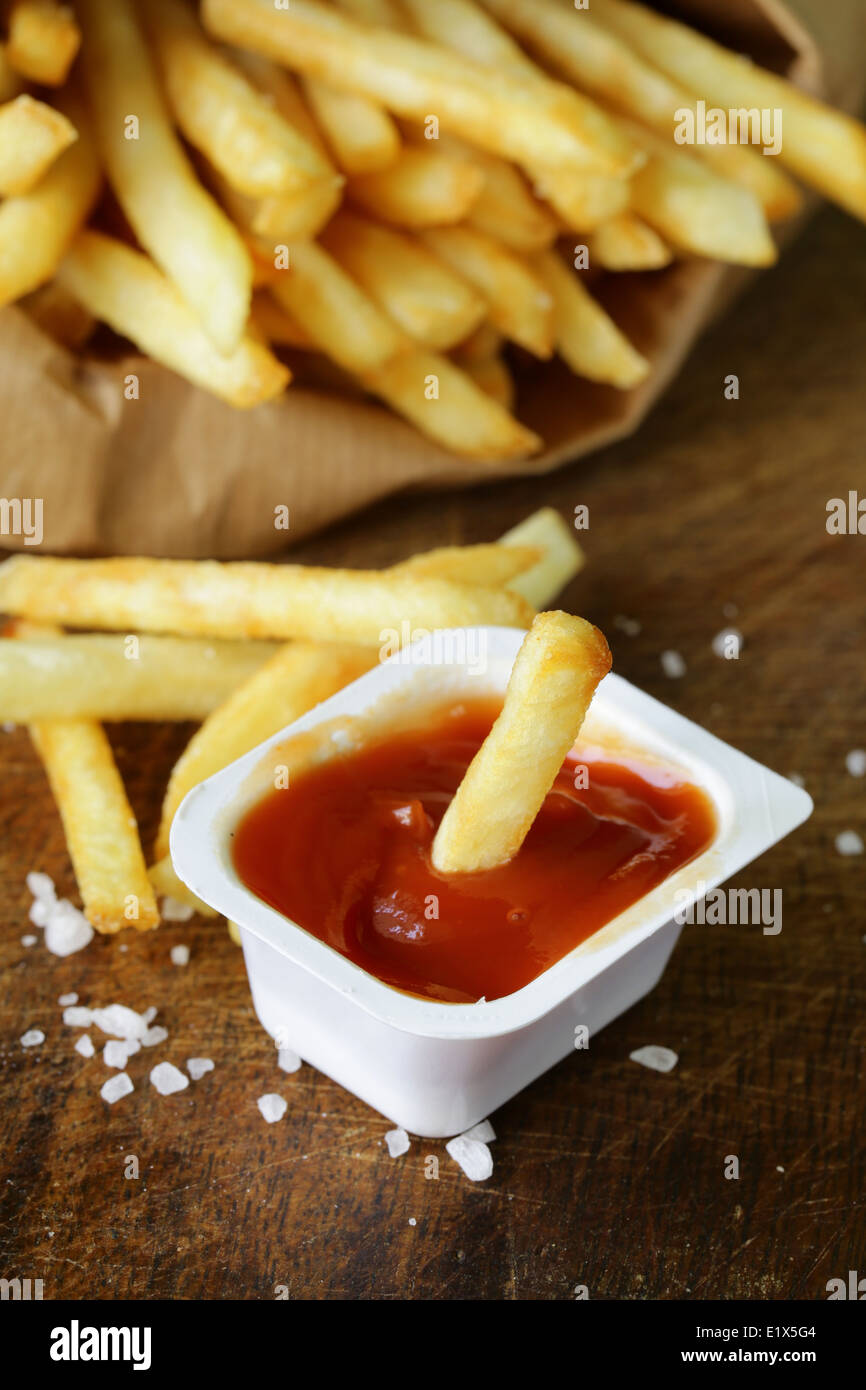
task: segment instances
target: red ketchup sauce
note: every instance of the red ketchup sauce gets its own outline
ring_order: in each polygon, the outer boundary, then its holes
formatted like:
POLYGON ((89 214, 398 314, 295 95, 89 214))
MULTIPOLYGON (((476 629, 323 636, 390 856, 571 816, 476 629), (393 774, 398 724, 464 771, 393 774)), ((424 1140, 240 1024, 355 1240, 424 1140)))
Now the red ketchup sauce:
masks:
POLYGON ((241 880, 259 897, 387 985, 446 1003, 494 1000, 520 989, 708 846, 715 832, 715 814, 705 793, 661 768, 592 755, 565 762, 517 857, 504 867, 472 875, 442 876, 431 867, 430 851, 437 826, 467 767, 501 708, 491 701, 473 701, 438 713, 422 729, 397 734, 297 775, 288 789, 273 791, 248 811, 235 832, 232 857, 241 880), (588 787, 575 787, 576 770, 586 766, 588 787))

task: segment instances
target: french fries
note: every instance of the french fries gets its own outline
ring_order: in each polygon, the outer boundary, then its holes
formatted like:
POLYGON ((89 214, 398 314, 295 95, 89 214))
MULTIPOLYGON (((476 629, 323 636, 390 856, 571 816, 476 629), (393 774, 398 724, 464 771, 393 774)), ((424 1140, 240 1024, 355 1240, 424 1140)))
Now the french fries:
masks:
POLYGON ((79 48, 81 36, 71 8, 51 0, 13 0, 8 17, 8 37, 6 47, 6 58, 10 66, 24 77, 38 84, 53 87, 61 86, 66 80, 79 48))
POLYGON ((143 931, 159 926, 159 914, 142 853, 136 824, 107 738, 99 724, 77 719, 52 719, 30 725, 30 735, 43 761, 61 817, 86 917, 99 933, 114 933, 129 925, 143 931))
POLYGON ((538 255, 534 263, 554 299, 554 335, 558 352, 576 373, 621 389, 630 389, 644 380, 649 371, 649 363, 638 353, 601 306, 580 283, 580 272, 568 266, 554 250, 538 255))
POLYGON ((326 138, 338 165, 346 174, 361 175, 378 172, 394 164, 399 154, 401 145, 399 132, 393 120, 383 108, 364 96, 346 92, 323 81, 308 77, 303 84, 307 100, 326 138))
POLYGON ((465 583, 493 586, 507 584, 541 563, 545 553, 542 546, 530 544, 506 546, 500 543, 440 547, 428 552, 422 552, 393 567, 396 571, 408 572, 417 575, 437 575, 465 583))
POLYGON ((536 547, 542 552, 536 563, 506 581, 508 587, 520 594, 535 608, 543 609, 556 597, 582 568, 585 562, 585 556, 574 535, 557 511, 548 507, 536 511, 505 533, 497 543, 503 547, 536 547))
POLYGON ((237 638, 301 638, 379 646, 383 629, 434 628, 479 624, 527 626, 533 609, 515 593, 392 572, 338 570, 248 562, 179 561, 133 558, 85 560, 17 555, 0 564, 0 612, 76 627, 237 638))
POLYGON ((626 212, 603 222, 587 237, 590 265, 618 272, 660 269, 672 262, 673 252, 656 231, 631 212, 626 212))
MULTIPOLYGON (((58 271, 59 283, 89 310, 153 358, 235 406, 244 410, 280 394, 290 379, 290 373, 265 346, 246 335, 228 356, 217 351, 176 287, 146 257, 120 242, 95 231, 82 231, 71 246, 58 271)), ((3 211, 0 207, 0 237, 3 211)))
POLYGON ((0 108, 0 197, 10 197, 30 192, 57 158, 78 137, 75 127, 60 111, 23 93, 0 108))
POLYGON ((234 691, 202 724, 173 768, 164 800, 154 852, 158 860, 168 854, 170 827, 179 806, 188 791, 365 673, 377 662, 377 650, 360 647, 296 642, 279 649, 272 658, 234 691))
POLYGON ((416 238, 349 213, 339 213, 322 234, 321 243, 401 329, 417 342, 439 351, 446 351, 467 337, 480 325, 486 314, 485 300, 467 282, 426 249, 416 238))
POLYGON ((160 87, 131 0, 79 0, 78 12, 82 21, 84 72, 99 145, 114 192, 139 241, 183 297, 219 353, 230 354, 239 347, 249 312, 252 282, 252 261, 240 233, 201 185, 174 132, 160 87))
POLYGON ((271 657, 275 648, 267 642, 215 642, 204 639, 142 636, 135 634, 99 635, 72 635, 28 634, 28 641, 0 639, 0 719, 20 723, 67 718, 103 721, 132 720, 198 720, 206 717, 271 657))
POLYGON ((469 767, 438 828, 432 847, 432 863, 442 874, 477 873, 507 863, 517 854, 564 760, 576 740, 597 685, 610 668, 611 656, 603 634, 586 621, 561 612, 538 613, 519 651, 508 684, 503 709, 469 767))
POLYGON ((484 172, 469 160, 440 150, 432 141, 427 147, 404 147, 396 161, 386 170, 351 179, 348 188, 349 199, 370 215, 404 228, 420 228, 458 223, 464 220, 480 197, 484 186, 484 172))

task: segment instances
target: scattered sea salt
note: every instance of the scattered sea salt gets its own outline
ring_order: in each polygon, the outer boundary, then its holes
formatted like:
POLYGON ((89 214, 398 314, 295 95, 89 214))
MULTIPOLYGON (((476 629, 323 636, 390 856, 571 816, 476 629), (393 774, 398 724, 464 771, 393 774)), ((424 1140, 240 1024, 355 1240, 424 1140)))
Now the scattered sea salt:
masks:
POLYGON ((37 943, 38 939, 35 935, 30 934, 26 934, 21 937, 21 945, 25 947, 32 947, 37 943))
POLYGON ((412 1217, 408 1219, 408 1223, 411 1227, 415 1227, 417 1224, 416 1218, 412 1217))
POLYGON ((391 1158, 396 1158, 408 1152, 410 1147, 410 1142, 408 1134, 403 1128, 397 1128, 385 1134, 385 1141, 391 1158))
POLYGON ((471 1181, 484 1181, 493 1174, 493 1159, 487 1144, 477 1139, 469 1138, 467 1134, 462 1134, 448 1141, 445 1147, 447 1152, 458 1164, 471 1181))
POLYGON ((662 668, 666 676, 672 679, 681 678, 686 674, 687 668, 684 658, 677 650, 666 650, 661 655, 660 659, 662 668))
POLYGON ((75 1044, 75 1050, 81 1055, 86 1058, 92 1058, 95 1054, 95 1048, 93 1043, 88 1034, 82 1034, 77 1040, 75 1044))
POLYGON ((49 875, 35 871, 30 871, 26 877, 26 886, 33 897, 51 902, 56 901, 55 885, 49 875))
POLYGON ((287 1109, 287 1103, 280 1095, 273 1093, 269 1093, 258 1098, 257 1105, 264 1119, 269 1123, 274 1123, 283 1118, 287 1109))
POLYGON ((52 906, 45 924, 45 947, 56 956, 65 957, 83 949, 92 941, 94 934, 93 928, 85 916, 66 899, 62 899, 52 906))
POLYGON ((149 1048, 160 1044, 166 1041, 169 1035, 167 1029, 160 1025, 157 1025, 152 1027, 148 1027, 142 1036, 141 1041, 144 1046, 149 1048))
POLYGON ((861 778, 866 775, 866 750, 858 749, 848 751, 845 761, 847 771, 853 777, 861 778))
POLYGON ((165 921, 182 922, 190 920, 194 915, 195 910, 191 905, 166 895, 161 901, 161 915, 165 921))
POLYGON ((657 1045, 648 1045, 634 1051, 629 1054, 631 1060, 647 1068, 665 1073, 670 1072, 678 1064, 678 1054, 669 1048, 657 1045))
POLYGON ((28 918, 33 925, 43 930, 47 925, 53 905, 44 899, 34 899, 30 907, 28 914, 28 918))
POLYGON ((172 947, 170 951, 170 956, 172 963, 176 966, 185 966, 189 963, 190 955, 190 951, 188 946, 184 944, 179 944, 172 947))
POLYGON ((30 1029, 19 1039, 23 1047, 27 1048, 41 1045, 45 1040, 45 1033, 38 1029, 30 1029))
POLYGON ((155 1006, 149 1006, 143 1013, 141 1016, 146 1025, 150 1026, 156 1016, 158 1011, 155 1006))
POLYGON ((295 1073, 302 1067, 302 1060, 299 1055, 289 1048, 280 1048, 278 1051, 278 1065, 285 1073, 295 1073))
POLYGON ((207 1073, 214 1070, 214 1063, 211 1059, 205 1058, 191 1058, 187 1060, 186 1065, 190 1076, 194 1081, 200 1079, 207 1073))
POLYGON ((621 631, 626 635, 631 637, 639 635, 642 629, 640 622, 636 620, 623 615, 616 615, 613 620, 614 627, 621 631))
POLYGON ((143 1039, 147 1030, 147 1026, 142 1016, 132 1009, 124 1005, 115 1003, 104 1008, 97 1008, 92 1011, 92 1022, 105 1033, 124 1039, 134 1038, 143 1039))
POLYGON ((152 1068, 150 1075, 150 1081, 158 1092, 162 1095, 169 1095, 188 1088, 189 1078, 175 1066, 168 1062, 161 1062, 152 1068))
POLYGON ((111 1039, 105 1045, 103 1052, 103 1060, 107 1066, 123 1070, 126 1066, 129 1056, 127 1044, 121 1040, 111 1039))
POLYGON ((489 1143, 495 1141, 497 1136, 491 1123, 487 1118, 473 1126, 464 1133, 464 1137, 485 1143, 489 1143))
POLYGON ((79 995, 75 992, 69 992, 58 997, 58 1005, 63 1007, 72 1006, 78 1003, 79 995))
POLYGON ((847 856, 861 855, 864 850, 863 840, 857 832, 852 830, 846 830, 837 835, 835 841, 835 848, 840 855, 847 856))
POLYGON ((62 1019, 65 1026, 72 1027, 89 1027, 93 1022, 93 1011, 87 1007, 70 1005, 64 1008, 62 1019))
POLYGON ((101 1097, 109 1104, 113 1104, 120 1099, 134 1090, 134 1086, 128 1074, 124 1071, 110 1077, 106 1080, 100 1090, 101 1097))

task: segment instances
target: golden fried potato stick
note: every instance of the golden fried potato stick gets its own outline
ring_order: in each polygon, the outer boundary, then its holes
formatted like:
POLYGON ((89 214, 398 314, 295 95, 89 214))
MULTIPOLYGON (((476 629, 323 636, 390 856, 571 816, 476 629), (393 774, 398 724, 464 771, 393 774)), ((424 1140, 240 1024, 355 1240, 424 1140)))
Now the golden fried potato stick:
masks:
POLYGON ((180 0, 150 0, 140 9, 151 44, 157 56, 169 104, 183 134, 236 189, 252 198, 296 193, 333 174, 327 162, 293 124, 286 120, 268 99, 205 35, 191 10, 180 0))
POLYGON ((481 391, 504 409, 512 412, 515 406, 517 391, 515 380, 501 352, 488 357, 466 362, 458 359, 458 363, 481 391))
POLYGON ((617 272, 649 270, 663 268, 673 261, 673 252, 658 233, 633 213, 625 212, 601 223, 586 239, 591 266, 617 272))
POLYGON ((203 23, 215 36, 271 57, 285 65, 377 101, 399 116, 422 121, 434 112, 444 128, 486 149, 521 163, 535 160, 604 173, 627 174, 636 161, 632 145, 594 104, 567 87, 547 79, 530 79, 514 71, 492 72, 412 36, 363 24, 312 0, 291 0, 291 9, 277 10, 271 0, 202 0, 203 23))
POLYGON ((78 10, 84 31, 83 66, 98 142, 114 192, 140 244, 177 289, 219 352, 230 355, 239 345, 248 318, 253 274, 251 258, 240 233, 200 182, 175 132, 132 0, 79 0, 78 10))
POLYGON ((65 83, 80 46, 81 34, 70 6, 58 4, 55 0, 13 0, 8 17, 8 37, 6 47, 6 57, 10 66, 27 79, 41 85, 59 87, 65 83))
POLYGON ((547 251, 535 258, 534 264, 554 298, 554 332, 557 351, 575 374, 622 389, 629 389, 639 384, 649 374, 650 364, 633 346, 602 307, 580 282, 580 272, 568 266, 555 251, 547 251))
POLYGON ((545 552, 539 545, 527 544, 507 547, 499 543, 485 543, 474 545, 458 545, 441 547, 417 554, 393 567, 394 571, 446 577, 462 582, 492 586, 510 584, 524 572, 528 572, 542 561, 545 552))
POLYGON ((190 907, 201 916, 213 919, 219 916, 218 912, 200 899, 179 879, 174 870, 170 857, 166 855, 149 868, 148 877, 154 892, 161 898, 169 897, 190 907))
POLYGON ((319 79, 308 77, 303 79, 303 89, 311 109, 340 168, 348 175, 361 175, 380 171, 389 167, 397 160, 401 146, 400 135, 394 120, 381 106, 367 97, 348 92, 319 79))
POLYGON ((409 229, 454 224, 468 216, 481 195, 485 180, 481 166, 467 157, 446 152, 432 141, 423 146, 407 146, 402 149, 396 161, 386 170, 350 179, 346 193, 351 201, 375 218, 409 229))
POLYGON ((533 609, 517 595, 495 589, 384 571, 332 570, 298 565, 251 562, 184 561, 127 557, 89 560, 17 555, 0 564, 0 612, 73 627, 238 638, 301 638, 379 646, 383 629, 447 627, 482 624, 526 626, 533 609))
POLYGON ((618 0, 593 0, 593 15, 607 28, 616 33, 644 57, 709 105, 726 110, 779 110, 782 114, 782 144, 778 158, 782 165, 860 219, 866 219, 866 129, 859 121, 798 90, 794 85, 683 25, 637 5, 618 0))
POLYGON ((142 853, 137 827, 106 735, 98 723, 75 719, 53 719, 30 724, 29 732, 43 762, 60 814, 86 917, 99 933, 113 933, 130 926, 142 931, 159 926, 159 914, 142 853))
POLYGON ((536 608, 542 609, 553 601, 585 564, 585 555, 575 539, 574 532, 555 509, 547 507, 538 510, 513 527, 500 538, 498 545, 515 547, 534 546, 541 550, 542 556, 535 565, 507 581, 507 586, 524 597, 536 608))
POLYGON ((23 77, 9 63, 5 43, 0 42, 0 101, 5 102, 11 101, 23 91, 25 84, 23 77))
POLYGON ((228 356, 219 352, 172 281, 162 274, 148 258, 120 241, 86 229, 74 241, 57 272, 60 284, 98 318, 135 343, 144 353, 237 408, 246 409, 279 396, 292 378, 288 368, 278 361, 267 347, 247 334, 228 356))
POLYGON ((95 148, 82 109, 63 94, 63 109, 79 132, 78 139, 66 149, 52 165, 39 183, 28 193, 7 199, 0 204, 0 307, 36 290, 54 275, 71 241, 88 216, 97 199, 101 185, 101 176, 95 148))
POLYGON ((378 649, 338 644, 295 642, 281 648, 207 717, 174 766, 163 802, 160 823, 155 845, 155 857, 161 860, 169 851, 169 834, 174 815, 188 791, 288 725, 372 668, 378 660, 378 649))
POLYGON ((21 195, 31 191, 62 152, 76 140, 77 134, 74 126, 62 112, 23 93, 0 107, 0 197, 21 195))
POLYGON ((581 728, 595 690, 612 663, 604 636, 585 620, 561 612, 538 613, 516 657, 499 717, 467 770, 439 826, 432 847, 432 865, 441 874, 478 873, 505 864, 515 857, 581 728))

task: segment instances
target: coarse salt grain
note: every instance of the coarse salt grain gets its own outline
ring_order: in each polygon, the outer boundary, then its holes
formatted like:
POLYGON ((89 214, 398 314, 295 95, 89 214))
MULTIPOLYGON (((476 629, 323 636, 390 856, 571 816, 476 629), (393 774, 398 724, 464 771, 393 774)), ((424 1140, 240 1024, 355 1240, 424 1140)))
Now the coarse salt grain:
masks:
POLYGON ((186 1063, 187 1069, 191 1078, 195 1081, 214 1069, 214 1063, 211 1059, 205 1058, 189 1058, 186 1063))
POLYGON ((479 1140, 470 1138, 464 1133, 450 1140, 445 1146, 448 1153, 458 1164, 471 1181, 484 1181, 493 1174, 493 1159, 487 1144, 479 1140))
POLYGON ((76 953, 90 944, 94 935, 93 928, 83 913, 67 900, 63 899, 52 905, 45 923, 45 947, 54 954, 63 957, 76 953))
POLYGON ((30 934, 26 934, 21 937, 21 945, 28 948, 33 946, 37 943, 38 939, 35 935, 30 934))
POLYGON ((33 898, 49 901, 56 901, 55 885, 49 875, 36 871, 30 871, 26 877, 26 885, 33 898))
POLYGON ((616 615, 613 620, 613 626, 628 636, 638 636, 642 630, 640 622, 624 615, 616 615))
POLYGON ((189 963, 190 955, 190 951, 188 946, 184 944, 179 944, 172 947, 170 951, 170 956, 172 963, 176 966, 185 966, 189 963))
POLYGON ((149 1006, 142 1014, 141 1016, 146 1026, 150 1026, 156 1016, 158 1011, 155 1006, 149 1006))
POLYGON ((488 1119, 484 1119, 473 1126, 464 1133, 464 1137, 487 1143, 495 1141, 497 1136, 491 1123, 488 1119))
POLYGON ((278 1066, 286 1073, 295 1073, 302 1067, 302 1060, 299 1055, 289 1048, 280 1048, 278 1051, 278 1066))
POLYGON ((41 1045, 45 1040, 45 1033, 38 1029, 30 1029, 25 1032, 20 1039, 22 1046, 28 1048, 41 1045))
POLYGON ((859 778, 866 776, 866 750, 858 749, 848 751, 845 761, 847 771, 851 776, 859 778))
POLYGON ((123 1070, 126 1066, 129 1057, 129 1053, 125 1041, 112 1039, 105 1044, 103 1051, 103 1060, 107 1066, 123 1070))
POLYGON ((285 1115, 287 1108, 287 1102, 282 1097, 275 1093, 268 1093, 258 1098, 257 1105, 265 1121, 270 1124, 279 1121, 285 1115))
POLYGON ((165 1096, 178 1092, 187 1088, 189 1084, 189 1078, 175 1066, 168 1062, 161 1062, 152 1068, 150 1075, 150 1081, 158 1092, 165 1096))
POLYGON ((678 1054, 669 1048, 658 1045, 648 1045, 634 1051, 629 1054, 631 1060, 647 1068, 666 1073, 674 1069, 678 1061, 678 1054))
POLYGON ((124 1071, 112 1076, 106 1080, 100 1090, 100 1094, 103 1100, 111 1105, 134 1090, 134 1086, 128 1074, 124 1071))
POLYGON ((681 678, 686 674, 687 668, 684 658, 677 650, 666 650, 661 654, 660 661, 664 674, 671 679, 681 678))
POLYGON ((167 1029, 160 1025, 147 1028, 141 1039, 142 1044, 146 1047, 152 1047, 164 1042, 168 1039, 169 1034, 167 1029))
POLYGON ((95 1054, 95 1048, 93 1043, 88 1034, 82 1034, 77 1040, 75 1044, 75 1050, 82 1056, 86 1058, 92 1058, 95 1054))
POLYGON ((28 913, 28 917, 31 923, 38 928, 43 929, 47 926, 52 909, 53 904, 43 899, 34 899, 31 905, 28 913))
POLYGON ((846 830, 837 835, 835 841, 835 848, 840 855, 847 856, 853 856, 862 854, 864 850, 863 840, 857 832, 852 830, 846 830))
POLYGON ((61 1007, 72 1006, 78 1003, 79 995, 75 992, 69 992, 58 997, 58 1003, 61 1007))
POLYGON ((63 1010, 62 1020, 65 1026, 72 1027, 89 1027, 93 1022, 93 1011, 87 1007, 70 1005, 63 1010))
POLYGON ((162 898, 161 907, 161 915, 165 921, 183 922, 188 921, 194 916, 195 909, 189 904, 168 896, 162 898))
POLYGON ((92 1021, 102 1032, 124 1039, 134 1038, 143 1039, 148 1027, 141 1015, 127 1006, 115 1003, 104 1008, 97 1008, 92 1011, 92 1021))
POLYGON ((408 1134, 403 1128, 397 1128, 385 1134, 385 1141, 391 1158, 396 1158, 408 1152, 410 1147, 410 1142, 408 1134))

